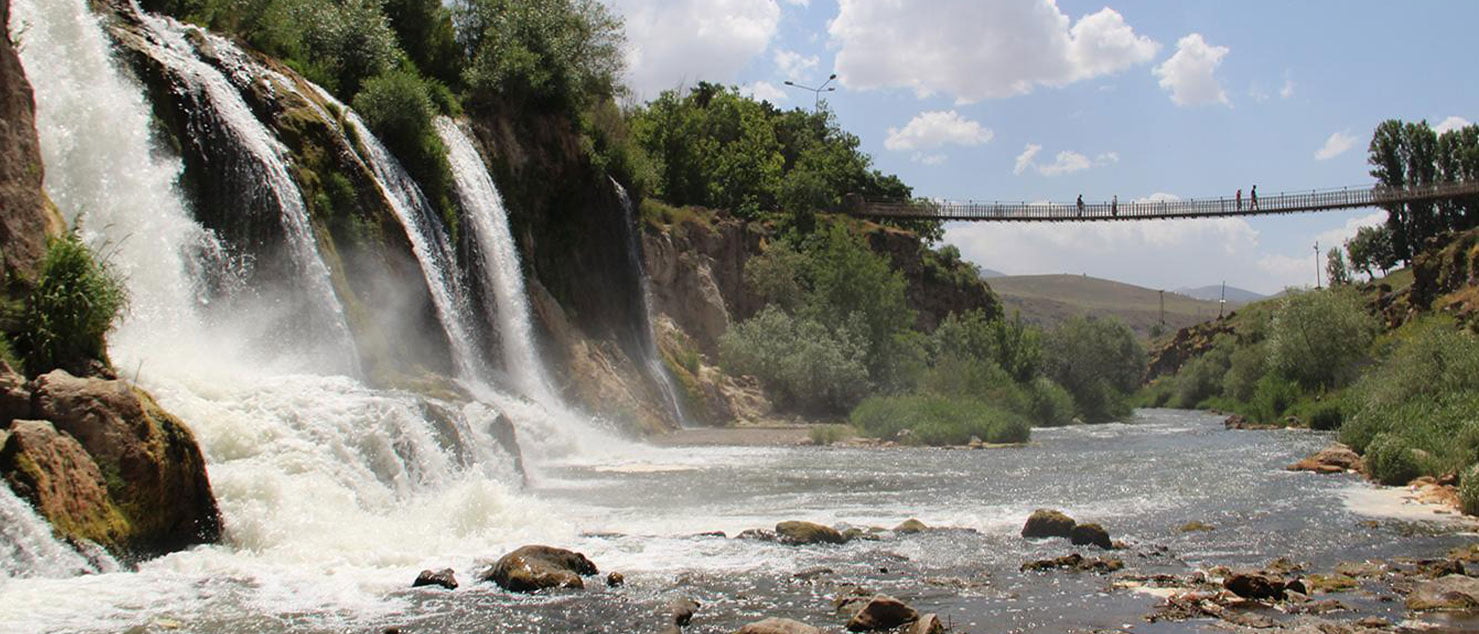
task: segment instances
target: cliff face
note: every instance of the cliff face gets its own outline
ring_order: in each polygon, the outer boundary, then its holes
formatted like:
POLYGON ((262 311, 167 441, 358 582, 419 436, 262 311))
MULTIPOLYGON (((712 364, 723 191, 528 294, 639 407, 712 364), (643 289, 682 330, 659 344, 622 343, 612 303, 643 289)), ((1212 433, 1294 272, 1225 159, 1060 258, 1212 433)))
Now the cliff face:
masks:
POLYGON ((988 316, 1001 317, 1002 311, 1001 304, 985 282, 975 275, 936 261, 936 256, 928 251, 915 234, 889 227, 873 226, 868 233, 869 242, 874 251, 888 255, 894 268, 902 272, 907 282, 905 294, 909 304, 916 312, 916 328, 930 332, 950 313, 962 313, 972 310, 983 310, 988 316))
MULTIPOLYGON (((65 228, 62 220, 43 192, 42 185, 44 170, 35 128, 33 94, 7 28, 5 37, 0 39, 0 247, 7 282, 6 292, 12 299, 23 293, 36 272, 46 248, 47 237, 59 234, 65 228)), ((0 25, 9 25, 10 0, 0 0, 0 25)))
POLYGON ((1414 277, 1408 299, 1410 306, 1416 310, 1437 310, 1450 314, 1473 329, 1479 330, 1479 228, 1452 236, 1442 248, 1433 248, 1418 255, 1413 262, 1414 277))
POLYGON ((761 308, 761 302, 744 281, 744 267, 749 258, 760 254, 763 231, 759 226, 719 214, 708 223, 690 219, 662 229, 644 222, 642 235, 644 256, 652 290, 653 310, 670 318, 705 355, 717 356, 717 340, 732 323, 748 318, 761 308))

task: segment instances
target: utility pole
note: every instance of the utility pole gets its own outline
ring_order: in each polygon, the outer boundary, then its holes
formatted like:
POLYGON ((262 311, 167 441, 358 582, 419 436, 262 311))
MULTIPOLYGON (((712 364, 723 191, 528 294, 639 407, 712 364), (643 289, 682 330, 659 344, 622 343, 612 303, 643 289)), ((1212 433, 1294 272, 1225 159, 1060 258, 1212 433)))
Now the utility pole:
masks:
POLYGON ((1165 318, 1164 289, 1159 290, 1160 310, 1160 316, 1159 318, 1160 324, 1163 328, 1166 323, 1165 318))
POLYGON ((1224 279, 1221 286, 1221 293, 1219 303, 1219 313, 1218 317, 1219 319, 1223 318, 1226 301, 1226 284, 1224 279))
POLYGON ((784 85, 810 91, 814 93, 814 112, 819 111, 819 101, 821 92, 831 92, 836 90, 836 87, 828 87, 828 84, 837 78, 836 73, 829 75, 828 79, 819 86, 814 88, 809 86, 802 85, 789 80, 783 81, 784 85))

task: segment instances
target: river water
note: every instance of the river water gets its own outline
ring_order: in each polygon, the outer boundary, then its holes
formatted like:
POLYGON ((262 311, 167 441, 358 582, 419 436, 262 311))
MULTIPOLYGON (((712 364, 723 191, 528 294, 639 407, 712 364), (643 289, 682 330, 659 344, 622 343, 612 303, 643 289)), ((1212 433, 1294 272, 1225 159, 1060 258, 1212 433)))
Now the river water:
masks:
MULTIPOLYGON (((539 462, 525 492, 473 478, 432 502, 408 506, 396 531, 366 530, 347 517, 343 525, 283 523, 284 529, 324 534, 279 536, 293 548, 242 543, 200 548, 144 563, 138 570, 76 577, 0 580, 0 631, 120 631, 140 624, 152 631, 369 632, 392 626, 424 632, 652 632, 665 623, 663 608, 674 597, 689 596, 704 603, 688 632, 727 632, 765 616, 787 616, 838 632, 843 621, 829 610, 836 583, 855 583, 902 598, 968 632, 1118 628, 1133 624, 1136 631, 1185 631, 1208 623, 1147 624, 1141 618, 1158 599, 1126 590, 1107 591, 1109 578, 1085 573, 1021 573, 1021 562, 1078 551, 1064 540, 1024 540, 1017 533, 1034 507, 1058 507, 1081 521, 1097 521, 1132 547, 1113 553, 1135 571, 1185 573, 1200 565, 1259 565, 1283 555, 1326 572, 1341 561, 1440 554, 1473 538, 1431 511, 1391 509, 1396 496, 1349 477, 1286 472, 1281 467, 1327 444, 1329 436, 1307 431, 1226 431, 1216 415, 1172 410, 1142 410, 1133 423, 1037 430, 1027 447, 981 450, 785 447, 625 448, 594 458, 563 458, 539 462), (587 591, 518 596, 473 580, 482 563, 527 542, 549 544, 584 551, 604 572, 623 572, 627 585, 610 590, 593 577, 587 591), (912 517, 944 529, 831 546, 796 547, 733 537, 740 531, 791 519, 888 528, 912 517), (463 586, 455 591, 408 588, 419 569, 452 567, 463 586), (833 569, 820 583, 794 579, 794 573, 817 565, 833 569), (1193 519, 1216 526, 1211 532, 1180 532, 1177 527, 1193 519), (724 530, 729 538, 697 535, 724 530)), ((1366 613, 1402 620, 1401 605, 1342 598, 1366 613)), ((274 530, 226 499, 227 523, 252 522, 256 533, 274 530)))

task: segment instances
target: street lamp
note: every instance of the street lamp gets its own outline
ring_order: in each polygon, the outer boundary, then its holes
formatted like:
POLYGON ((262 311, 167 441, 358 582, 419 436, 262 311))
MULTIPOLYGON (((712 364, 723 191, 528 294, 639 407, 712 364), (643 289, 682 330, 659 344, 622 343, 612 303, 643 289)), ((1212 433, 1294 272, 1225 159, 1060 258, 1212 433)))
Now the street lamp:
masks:
POLYGON ((837 78, 836 73, 829 75, 828 79, 819 86, 814 88, 809 86, 802 85, 789 80, 783 81, 784 85, 794 87, 814 92, 814 111, 819 110, 819 100, 821 92, 832 92, 836 90, 836 87, 828 87, 828 84, 837 78))

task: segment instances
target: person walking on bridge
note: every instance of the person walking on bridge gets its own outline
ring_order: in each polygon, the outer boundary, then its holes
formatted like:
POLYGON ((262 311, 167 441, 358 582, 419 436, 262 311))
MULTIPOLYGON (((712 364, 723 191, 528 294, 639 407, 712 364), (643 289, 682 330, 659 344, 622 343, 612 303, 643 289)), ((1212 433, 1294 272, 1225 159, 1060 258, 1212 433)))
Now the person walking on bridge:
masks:
POLYGON ((1250 193, 1250 210, 1257 210, 1258 206, 1257 195, 1257 188, 1256 184, 1252 186, 1250 193))
POLYGON ((1081 193, 1077 198, 1076 204, 1077 208, 1078 216, 1083 217, 1085 205, 1081 193))
POLYGON ((1236 193, 1236 211, 1242 211, 1242 191, 1240 187, 1236 193))
POLYGON ((1111 209, 1112 213, 1112 217, 1117 217, 1118 213, 1117 194, 1112 197, 1111 209))

